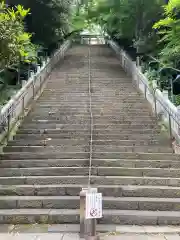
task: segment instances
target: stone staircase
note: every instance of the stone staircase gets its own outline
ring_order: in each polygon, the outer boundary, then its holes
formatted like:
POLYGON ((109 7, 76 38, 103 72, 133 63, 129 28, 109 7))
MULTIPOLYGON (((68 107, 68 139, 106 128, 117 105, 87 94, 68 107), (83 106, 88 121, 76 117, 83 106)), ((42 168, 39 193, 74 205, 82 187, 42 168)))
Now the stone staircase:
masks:
MULTIPOLYGON (((4 148, 4 152, 0 157, 0 224, 31 224, 36 223, 47 224, 79 224, 79 194, 82 187, 86 187, 88 182, 90 127, 90 118, 88 88, 88 46, 77 46, 69 50, 64 62, 59 64, 52 74, 43 93, 23 123, 13 141, 9 142, 8 146, 4 148)), ((94 123, 93 130, 93 152, 91 185, 97 187, 103 195, 103 218, 97 221, 100 224, 155 225, 180 225, 180 156, 173 153, 168 138, 165 133, 161 133, 161 128, 152 114, 149 105, 133 86, 130 78, 126 76, 110 49, 104 46, 91 46, 91 86, 93 119, 94 123)))

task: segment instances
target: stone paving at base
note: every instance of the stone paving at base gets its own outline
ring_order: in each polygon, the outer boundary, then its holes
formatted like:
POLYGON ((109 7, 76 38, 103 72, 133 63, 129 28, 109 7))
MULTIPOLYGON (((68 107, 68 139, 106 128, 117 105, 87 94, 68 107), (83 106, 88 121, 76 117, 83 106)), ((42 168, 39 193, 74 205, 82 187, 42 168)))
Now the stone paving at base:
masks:
MULTIPOLYGON (((0 239, 3 240, 52 240, 79 240, 79 234, 75 233, 23 233, 17 234, 19 233, 13 234, 7 234, 3 233, 5 234, 0 234, 0 239)), ((100 240, 180 240, 180 238, 179 234, 132 234, 120 234, 120 235, 113 236, 115 235, 102 235, 100 238, 100 240)))
MULTIPOLYGON (((79 232, 79 225, 75 225, 71 224, 71 225, 66 224, 58 225, 60 224, 50 225, 46 224, 42 225, 36 224, 28 225, 0 225, 0 240, 80 240, 78 232, 79 232)), ((99 225, 97 227, 98 230, 103 232, 99 234, 100 240, 180 240, 180 226, 142 226, 110 225, 106 226, 110 231, 105 233, 103 226, 99 225)))

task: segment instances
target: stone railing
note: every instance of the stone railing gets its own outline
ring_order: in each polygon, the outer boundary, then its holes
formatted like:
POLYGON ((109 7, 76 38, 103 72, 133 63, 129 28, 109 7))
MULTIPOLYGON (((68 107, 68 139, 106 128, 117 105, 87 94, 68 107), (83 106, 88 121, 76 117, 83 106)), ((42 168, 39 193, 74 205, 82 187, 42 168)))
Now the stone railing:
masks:
POLYGON ((119 60, 121 65, 127 74, 132 77, 133 84, 137 86, 138 89, 140 89, 144 96, 152 106, 152 109, 156 116, 162 120, 168 128, 169 130, 170 137, 173 141, 173 146, 176 152, 180 153, 179 149, 180 149, 179 145, 180 139, 180 115, 176 106, 169 100, 167 95, 163 92, 160 91, 155 83, 151 85, 145 75, 141 72, 140 68, 137 67, 135 62, 131 60, 131 59, 126 52, 121 49, 120 48, 116 43, 110 40, 109 39, 108 44, 115 52, 119 60))
POLYGON ((65 53, 70 46, 72 41, 68 40, 52 55, 53 56, 49 59, 48 59, 46 63, 40 68, 36 74, 30 77, 30 78, 18 92, 11 99, 0 111, 0 139, 1 143, 8 141, 11 134, 17 127, 20 123, 22 119, 26 114, 31 105, 40 95, 41 94, 47 78, 57 63, 63 58, 65 53))

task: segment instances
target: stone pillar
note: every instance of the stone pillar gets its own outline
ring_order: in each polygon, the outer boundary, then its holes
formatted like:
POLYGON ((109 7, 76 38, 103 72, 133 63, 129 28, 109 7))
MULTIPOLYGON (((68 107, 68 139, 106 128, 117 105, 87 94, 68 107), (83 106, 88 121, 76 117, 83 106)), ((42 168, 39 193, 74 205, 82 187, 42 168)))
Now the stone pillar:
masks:
POLYGON ((163 96, 167 101, 169 99, 168 95, 168 91, 167 90, 163 90, 162 94, 163 92, 163 96))
POLYGON ((157 87, 157 82, 158 81, 154 80, 152 82, 153 89, 156 89, 157 87))

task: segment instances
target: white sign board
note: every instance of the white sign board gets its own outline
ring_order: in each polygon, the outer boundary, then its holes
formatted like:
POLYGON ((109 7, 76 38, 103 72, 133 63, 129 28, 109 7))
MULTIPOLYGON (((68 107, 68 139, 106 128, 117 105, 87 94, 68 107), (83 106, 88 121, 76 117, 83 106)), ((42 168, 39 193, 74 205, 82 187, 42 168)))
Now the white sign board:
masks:
POLYGON ((102 218, 102 193, 96 193, 90 192, 92 193, 86 193, 86 219, 101 218, 102 218))

